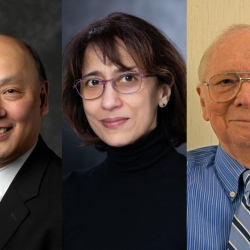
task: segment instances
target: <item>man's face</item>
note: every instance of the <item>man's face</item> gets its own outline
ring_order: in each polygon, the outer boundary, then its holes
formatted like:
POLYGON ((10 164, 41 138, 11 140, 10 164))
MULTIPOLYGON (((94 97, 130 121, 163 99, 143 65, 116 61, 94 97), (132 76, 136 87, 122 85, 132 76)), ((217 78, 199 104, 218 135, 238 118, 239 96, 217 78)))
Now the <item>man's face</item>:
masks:
MULTIPOLYGON (((233 150, 241 148, 250 149, 250 84, 248 81, 244 81, 239 92, 236 97, 229 101, 220 103, 212 100, 209 96, 208 87, 199 85, 197 91, 200 96, 200 99, 203 111, 203 117, 206 121, 210 121, 211 124, 222 146, 229 154, 234 155, 233 150)), ((250 72, 250 31, 246 29, 242 29, 233 32, 227 35, 223 38, 214 46, 208 59, 208 62, 205 74, 205 80, 207 83, 213 75, 226 72, 250 72)), ((241 77, 249 78, 250 74, 246 74, 241 77)))
POLYGON ((37 140, 40 129, 41 117, 48 113, 48 82, 43 83, 39 80, 35 61, 24 46, 17 41, 9 37, 4 36, 0 36, 0 168, 7 165, 15 160, 30 149, 37 140))

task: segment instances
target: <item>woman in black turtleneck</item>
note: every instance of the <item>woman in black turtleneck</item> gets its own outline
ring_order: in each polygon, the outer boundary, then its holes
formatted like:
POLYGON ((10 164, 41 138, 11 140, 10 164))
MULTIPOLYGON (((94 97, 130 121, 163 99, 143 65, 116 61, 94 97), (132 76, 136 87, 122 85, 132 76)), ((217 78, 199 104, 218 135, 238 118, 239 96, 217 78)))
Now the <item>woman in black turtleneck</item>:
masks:
POLYGON ((75 171, 64 177, 63 188, 63 249, 145 250, 186 249, 186 159, 173 148, 186 141, 186 91, 185 65, 180 55, 174 47, 160 31, 150 24, 143 20, 134 16, 122 13, 112 13, 107 17, 90 25, 76 34, 67 47, 64 54, 64 78, 63 101, 64 114, 75 130, 84 140, 85 145, 93 144, 100 150, 107 151, 107 157, 105 161, 98 165, 82 171, 75 171))

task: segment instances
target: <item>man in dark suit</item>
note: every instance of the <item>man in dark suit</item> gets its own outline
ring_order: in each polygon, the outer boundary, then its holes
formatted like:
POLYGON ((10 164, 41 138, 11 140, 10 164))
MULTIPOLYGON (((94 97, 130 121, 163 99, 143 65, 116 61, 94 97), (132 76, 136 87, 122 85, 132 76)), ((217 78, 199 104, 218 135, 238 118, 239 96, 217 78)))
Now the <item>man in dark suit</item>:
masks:
POLYGON ((12 250, 16 249, 29 250, 44 250, 61 249, 61 159, 47 147, 39 134, 42 117, 48 113, 48 91, 49 87, 44 68, 37 54, 32 48, 16 39, 4 35, 0 35, 0 250, 12 250))

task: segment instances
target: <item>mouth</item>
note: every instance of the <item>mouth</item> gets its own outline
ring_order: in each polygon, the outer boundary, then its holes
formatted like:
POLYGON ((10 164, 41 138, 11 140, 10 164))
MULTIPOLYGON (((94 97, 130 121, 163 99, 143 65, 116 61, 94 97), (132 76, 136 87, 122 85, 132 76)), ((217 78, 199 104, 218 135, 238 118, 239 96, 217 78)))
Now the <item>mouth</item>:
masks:
POLYGON ((8 127, 4 128, 0 128, 0 135, 5 133, 11 129, 12 128, 6 128, 8 127))
POLYGON ((101 124, 102 123, 104 127, 109 128, 113 128, 118 127, 122 125, 127 122, 127 120, 130 118, 122 117, 116 117, 112 118, 106 118, 101 120, 101 124))
POLYGON ((232 124, 234 124, 243 128, 249 129, 250 127, 250 120, 246 119, 247 120, 243 119, 234 119, 236 120, 231 120, 232 124))
POLYGON ((244 120, 238 119, 240 120, 233 120, 236 122, 249 123, 250 123, 250 120, 244 120))

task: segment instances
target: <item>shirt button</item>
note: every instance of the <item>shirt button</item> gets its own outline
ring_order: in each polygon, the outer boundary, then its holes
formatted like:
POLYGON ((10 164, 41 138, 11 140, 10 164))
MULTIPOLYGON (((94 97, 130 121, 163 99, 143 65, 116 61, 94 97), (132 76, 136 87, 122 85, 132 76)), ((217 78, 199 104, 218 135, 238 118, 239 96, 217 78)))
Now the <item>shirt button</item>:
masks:
POLYGON ((235 195, 235 192, 231 191, 233 192, 230 192, 230 197, 235 197, 236 193, 235 195))

